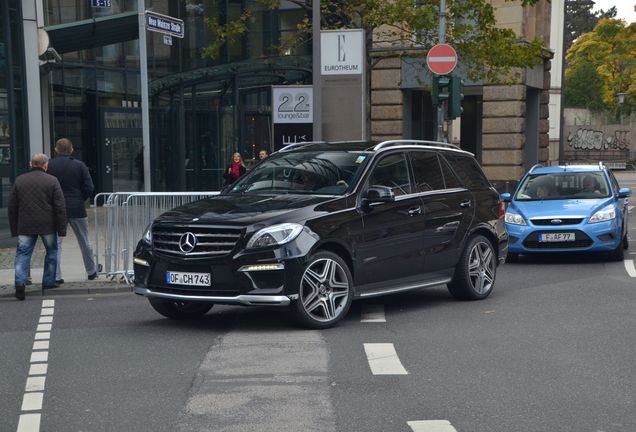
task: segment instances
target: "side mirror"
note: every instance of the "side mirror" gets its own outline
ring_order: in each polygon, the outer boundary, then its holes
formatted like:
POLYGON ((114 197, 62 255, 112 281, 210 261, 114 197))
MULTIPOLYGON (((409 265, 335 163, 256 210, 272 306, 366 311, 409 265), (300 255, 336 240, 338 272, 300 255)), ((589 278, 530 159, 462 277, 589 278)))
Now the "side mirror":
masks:
POLYGON ((384 186, 375 185, 369 187, 364 196, 366 204, 387 202, 391 202, 395 201, 395 197, 394 193, 390 187, 384 186))
POLYGON ((621 198, 625 198, 631 196, 631 194, 632 192, 630 188, 620 188, 618 192, 618 197, 621 198))
POLYGON ((511 194, 506 192, 501 194, 500 195, 501 200, 505 202, 511 202, 512 199, 511 194))

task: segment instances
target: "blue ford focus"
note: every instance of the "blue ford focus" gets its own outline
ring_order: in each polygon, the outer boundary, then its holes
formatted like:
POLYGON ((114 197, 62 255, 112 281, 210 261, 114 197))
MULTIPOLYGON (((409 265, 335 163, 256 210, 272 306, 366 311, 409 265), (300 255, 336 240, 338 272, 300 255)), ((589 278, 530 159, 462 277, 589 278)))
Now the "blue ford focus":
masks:
POLYGON ((609 252, 612 260, 622 260, 624 251, 630 245, 627 238, 628 228, 627 197, 631 195, 631 188, 621 188, 612 172, 600 162, 598 165, 573 165, 546 167, 538 165, 532 168, 521 180, 514 194, 505 193, 500 196, 508 205, 505 216, 505 223, 509 236, 509 260, 514 260, 521 254, 556 252, 609 252))

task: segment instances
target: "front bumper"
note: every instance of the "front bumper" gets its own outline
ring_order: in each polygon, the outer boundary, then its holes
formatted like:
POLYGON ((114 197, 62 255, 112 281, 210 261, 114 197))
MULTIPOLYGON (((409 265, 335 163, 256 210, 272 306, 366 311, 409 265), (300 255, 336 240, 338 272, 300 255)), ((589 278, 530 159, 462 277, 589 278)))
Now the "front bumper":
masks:
POLYGON ((574 225, 549 226, 541 225, 533 225, 531 221, 527 226, 511 224, 505 224, 509 235, 509 253, 532 253, 571 252, 610 252, 616 249, 622 240, 622 227, 618 220, 614 220, 590 224, 584 222, 574 225), (537 241, 540 233, 564 233, 575 232, 575 241, 555 243, 537 241))
POLYGON ((276 248, 254 251, 238 250, 225 256, 204 258, 198 257, 177 256, 157 252, 148 244, 140 241, 134 254, 134 292, 141 296, 186 301, 196 301, 236 305, 287 305, 297 297, 300 279, 304 271, 308 246, 293 242, 276 248), (211 274, 211 286, 195 286, 170 283, 165 279, 168 272, 207 273, 211 274))
POLYGON ((291 300, 288 296, 250 295, 224 296, 219 296, 183 294, 176 294, 163 292, 141 287, 135 286, 134 291, 136 294, 152 298, 160 298, 172 300, 190 301, 211 302, 217 304, 242 305, 249 306, 265 305, 278 306, 288 306, 291 300))

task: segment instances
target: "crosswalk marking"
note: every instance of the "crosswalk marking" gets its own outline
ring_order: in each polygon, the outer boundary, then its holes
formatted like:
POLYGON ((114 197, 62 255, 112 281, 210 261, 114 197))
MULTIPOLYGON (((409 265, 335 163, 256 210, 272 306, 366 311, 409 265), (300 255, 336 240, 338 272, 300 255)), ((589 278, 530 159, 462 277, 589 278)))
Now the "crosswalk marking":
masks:
POLYGON ((361 316, 361 322, 386 322, 386 319, 384 309, 384 305, 380 304, 368 304, 370 305, 365 305, 362 311, 361 316))
POLYGON ((448 420, 426 420, 422 421, 410 421, 406 423, 410 426, 413 432, 458 432, 451 424, 448 420))
POLYGON ((370 368, 374 375, 407 375, 408 373, 401 363, 394 346, 392 343, 365 343, 364 346, 370 368))
POLYGON ((38 414, 24 414, 20 415, 19 419, 19 423, 17 428, 17 432, 38 432, 40 429, 40 424, 41 414, 37 413, 38 414))
POLYGON ((630 277, 636 277, 636 268, 634 264, 634 261, 630 259, 626 259, 623 261, 626 270, 630 277))

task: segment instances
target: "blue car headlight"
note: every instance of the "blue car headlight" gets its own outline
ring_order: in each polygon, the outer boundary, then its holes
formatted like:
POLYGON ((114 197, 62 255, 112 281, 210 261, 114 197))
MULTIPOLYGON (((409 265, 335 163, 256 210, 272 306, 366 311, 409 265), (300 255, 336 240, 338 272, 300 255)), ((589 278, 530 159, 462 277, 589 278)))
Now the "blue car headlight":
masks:
POLYGON ((595 223, 612 220, 616 218, 616 209, 612 206, 608 206, 600 210, 590 217, 589 222, 590 224, 595 223))
POLYGON ((516 225, 527 225, 523 217, 519 214, 509 211, 508 210, 505 214, 505 222, 508 223, 516 225))

